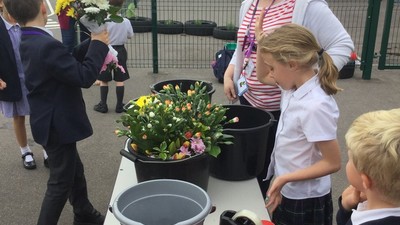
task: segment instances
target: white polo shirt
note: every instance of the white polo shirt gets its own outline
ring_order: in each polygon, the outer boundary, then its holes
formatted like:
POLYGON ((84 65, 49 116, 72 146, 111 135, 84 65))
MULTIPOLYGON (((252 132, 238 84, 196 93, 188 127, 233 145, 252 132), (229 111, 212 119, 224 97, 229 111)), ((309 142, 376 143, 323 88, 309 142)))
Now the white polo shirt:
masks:
MULTIPOLYGON (((281 115, 278 125, 274 150, 272 155, 267 177, 278 176, 311 166, 323 158, 315 143, 316 142, 336 139, 337 133, 337 123, 339 115, 339 111, 336 102, 332 96, 326 94, 320 85, 317 74, 296 90, 292 90, 288 91, 282 90, 281 115)), ((315 179, 296 182, 289 182, 283 187, 281 192, 283 196, 292 199, 303 199, 323 196, 329 193, 331 188, 331 184, 330 175, 315 179)))

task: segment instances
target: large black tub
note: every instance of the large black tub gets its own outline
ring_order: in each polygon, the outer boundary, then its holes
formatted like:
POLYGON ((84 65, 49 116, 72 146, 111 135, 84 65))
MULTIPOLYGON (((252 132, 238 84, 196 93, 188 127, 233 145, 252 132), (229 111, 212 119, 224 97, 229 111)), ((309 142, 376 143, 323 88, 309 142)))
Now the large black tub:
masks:
POLYGON ((195 82, 202 82, 202 86, 206 86, 207 93, 209 94, 210 102, 211 100, 212 95, 215 91, 215 89, 213 86, 211 82, 203 81, 199 80, 183 79, 177 79, 175 80, 169 80, 163 81, 150 85, 151 92, 157 94, 162 90, 164 85, 171 84, 174 86, 178 85, 181 89, 183 92, 187 92, 190 88, 191 85, 195 86, 195 82))
POLYGON ((210 167, 210 174, 215 177, 221 179, 235 181, 251 179, 257 176, 263 169, 265 165, 265 160, 267 144, 267 140, 270 128, 275 122, 272 114, 266 111, 254 107, 242 105, 223 105, 228 108, 226 115, 228 119, 239 117, 239 123, 228 124, 224 126, 224 133, 229 134, 234 136, 234 145, 220 145, 221 149, 220 155, 216 158, 212 157, 210 167))

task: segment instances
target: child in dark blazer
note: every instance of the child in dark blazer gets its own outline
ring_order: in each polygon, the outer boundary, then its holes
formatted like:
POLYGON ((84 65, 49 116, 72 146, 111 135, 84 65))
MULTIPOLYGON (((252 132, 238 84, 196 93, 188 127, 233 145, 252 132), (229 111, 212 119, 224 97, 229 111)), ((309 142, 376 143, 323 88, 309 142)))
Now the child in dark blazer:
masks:
POLYGON ((91 224, 95 225, 104 223, 104 216, 95 209, 89 200, 83 166, 78 153, 76 142, 84 139, 92 135, 93 131, 87 115, 83 98, 81 88, 89 88, 97 78, 108 51, 108 35, 107 31, 92 35, 86 55, 82 63, 78 62, 61 42, 52 37, 51 32, 44 27, 47 21, 46 5, 43 0, 4 0, 4 4, 8 11, 22 27, 22 32, 20 49, 21 59, 24 67, 26 79, 26 85, 29 91, 28 98, 31 112, 30 123, 34 140, 43 146, 49 156, 48 160, 50 172, 47 188, 37 224, 44 225, 53 225, 57 223, 66 201, 69 200, 73 208, 75 225, 91 224))

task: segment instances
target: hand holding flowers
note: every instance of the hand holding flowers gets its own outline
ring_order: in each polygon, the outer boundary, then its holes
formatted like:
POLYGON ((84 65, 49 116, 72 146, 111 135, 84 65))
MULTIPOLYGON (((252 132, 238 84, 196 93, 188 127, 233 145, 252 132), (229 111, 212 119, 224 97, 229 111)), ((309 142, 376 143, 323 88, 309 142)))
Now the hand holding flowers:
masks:
MULTIPOLYGON (((117 14, 120 9, 121 8, 110 5, 108 0, 57 0, 55 13, 59 15, 62 10, 66 11, 66 15, 79 20, 89 31, 96 34, 101 32, 106 29, 106 22, 112 22, 121 23, 123 20, 123 18, 117 14)), ((125 73, 124 68, 118 64, 117 51, 109 44, 109 51, 104 62, 100 72, 117 70, 118 69, 125 73)))
POLYGON ((141 97, 135 101, 130 101, 127 111, 117 122, 122 123, 125 129, 117 129, 115 132, 118 137, 125 136, 132 140, 131 146, 133 150, 149 157, 164 160, 176 160, 194 156, 205 152, 215 157, 219 154, 221 150, 218 144, 232 144, 232 135, 223 134, 223 124, 228 123, 239 122, 237 117, 227 120, 225 113, 228 109, 216 104, 211 104, 209 98, 206 87, 197 81, 187 92, 183 92, 180 86, 165 85, 160 94, 155 94, 141 97))

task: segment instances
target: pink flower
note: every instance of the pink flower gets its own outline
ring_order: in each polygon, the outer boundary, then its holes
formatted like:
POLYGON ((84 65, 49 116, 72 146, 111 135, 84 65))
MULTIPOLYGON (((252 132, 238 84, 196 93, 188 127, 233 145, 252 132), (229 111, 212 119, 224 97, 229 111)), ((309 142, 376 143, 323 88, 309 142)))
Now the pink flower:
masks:
POLYGON ((189 150, 189 148, 184 145, 183 144, 180 148, 180 153, 184 154, 185 155, 190 156, 191 154, 189 150))
POLYGON ((190 139, 191 141, 191 149, 195 151, 196 154, 199 154, 204 152, 206 147, 204 143, 201 138, 198 138, 194 137, 190 139))
POLYGON ((119 66, 117 57, 110 52, 108 52, 106 56, 105 60, 103 64, 100 72, 106 71, 109 67, 113 69, 117 69, 118 68, 124 73, 125 73, 125 69, 120 65, 119 66))

